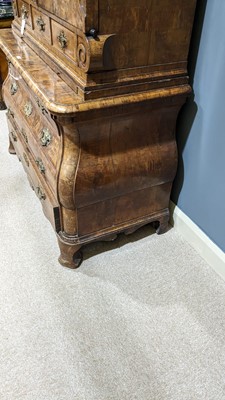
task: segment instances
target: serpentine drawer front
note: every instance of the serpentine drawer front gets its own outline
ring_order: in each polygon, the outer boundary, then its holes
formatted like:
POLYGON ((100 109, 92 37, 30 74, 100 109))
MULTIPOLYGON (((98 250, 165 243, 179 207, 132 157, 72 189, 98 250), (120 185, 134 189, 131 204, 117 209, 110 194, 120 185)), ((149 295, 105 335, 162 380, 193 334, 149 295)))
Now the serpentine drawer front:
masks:
POLYGON ((8 115, 12 118, 19 128, 21 138, 31 154, 43 178, 49 185, 55 195, 57 191, 56 184, 56 173, 59 156, 60 146, 60 138, 57 131, 57 127, 53 128, 53 126, 46 117, 46 113, 43 114, 38 104, 38 100, 32 96, 15 67, 10 62, 8 77, 5 82, 4 87, 4 96, 5 102, 8 108, 8 115))
POLYGON ((34 191, 39 199, 42 205, 43 211, 46 216, 49 220, 56 231, 60 231, 60 224, 59 207, 56 200, 46 184, 40 177, 39 171, 35 167, 35 162, 28 148, 24 146, 21 134, 19 133, 19 129, 16 125, 14 121, 9 117, 8 118, 9 137, 15 151, 24 168, 31 186, 34 191))
POLYGON ((177 166, 177 151, 175 132, 178 113, 192 90, 188 83, 187 60, 196 0, 141 0, 137 3, 132 0, 97 0, 72 0, 63 2, 56 0, 14 0, 15 18, 12 29, 0 33, 0 45, 9 62, 9 72, 3 87, 3 96, 8 109, 7 115, 9 127, 9 152, 17 154, 23 166, 31 185, 56 233, 60 250, 59 260, 62 265, 73 268, 78 267, 82 260, 81 246, 96 240, 114 240, 120 232, 130 234, 145 224, 152 223, 158 234, 165 232, 168 226, 170 193, 177 166))

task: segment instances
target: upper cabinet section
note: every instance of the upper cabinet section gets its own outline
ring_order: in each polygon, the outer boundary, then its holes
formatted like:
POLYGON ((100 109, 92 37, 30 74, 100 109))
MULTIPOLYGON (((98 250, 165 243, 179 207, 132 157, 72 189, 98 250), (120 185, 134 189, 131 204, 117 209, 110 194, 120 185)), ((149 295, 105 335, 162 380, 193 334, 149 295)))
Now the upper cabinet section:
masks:
MULTIPOLYGON (((98 0, 65 0, 61 1, 57 0, 37 0, 36 3, 38 6, 51 13, 68 23, 79 29, 84 32, 88 32, 92 28, 98 29, 98 0)), ((104 2, 107 3, 107 1, 104 2)))
POLYGON ((192 28, 195 10, 196 0, 129 0, 125 1, 121 0, 99 0, 99 30, 100 34, 110 34, 115 33, 121 37, 117 44, 117 50, 114 46, 114 51, 122 55, 122 49, 127 49, 124 53, 125 60, 130 52, 129 64, 132 56, 135 66, 184 61, 187 59, 192 28))
MULTIPOLYGON (((100 35, 111 34, 130 34, 135 33, 137 34, 150 32, 151 36, 155 35, 156 40, 162 40, 162 36, 167 36, 172 39, 176 35, 185 31, 187 39, 192 26, 196 0, 24 0, 31 5, 37 6, 46 11, 61 19, 65 22, 75 27, 88 34, 91 29, 95 29, 100 35)), ((14 0, 14 3, 20 5, 20 0, 14 0)))
POLYGON ((118 92, 129 90, 128 83, 136 86, 137 90, 147 90, 150 86, 146 82, 152 82, 151 87, 160 87, 162 79, 166 79, 168 84, 183 84, 185 77, 187 80, 187 61, 196 4, 196 0, 13 0, 16 17, 13 23, 13 31, 18 35, 22 36, 24 41, 32 48, 53 68, 59 72, 69 85, 79 93, 84 91, 86 97, 92 96, 95 89, 95 96, 105 96, 109 94, 109 85, 118 85, 118 92), (104 84, 108 85, 104 92, 100 92, 100 88, 104 84), (171 79, 183 77, 179 82, 171 79), (142 86, 138 85, 142 79, 142 86))

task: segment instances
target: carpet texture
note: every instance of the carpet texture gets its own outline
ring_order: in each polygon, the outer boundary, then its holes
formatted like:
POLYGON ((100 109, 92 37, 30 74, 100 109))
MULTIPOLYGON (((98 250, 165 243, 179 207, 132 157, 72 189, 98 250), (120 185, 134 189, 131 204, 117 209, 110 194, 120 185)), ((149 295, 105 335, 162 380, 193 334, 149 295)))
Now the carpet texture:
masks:
POLYGON ((18 158, 7 153, 7 132, 5 113, 0 112, 0 216, 1 220, 0 247, 0 400, 193 400, 225 400, 225 284, 188 244, 172 229, 162 236, 157 236, 149 226, 145 227, 128 238, 121 234, 115 243, 98 243, 84 248, 84 262, 78 270, 65 269, 57 263, 58 249, 53 230, 43 215, 39 202, 30 188, 18 158))

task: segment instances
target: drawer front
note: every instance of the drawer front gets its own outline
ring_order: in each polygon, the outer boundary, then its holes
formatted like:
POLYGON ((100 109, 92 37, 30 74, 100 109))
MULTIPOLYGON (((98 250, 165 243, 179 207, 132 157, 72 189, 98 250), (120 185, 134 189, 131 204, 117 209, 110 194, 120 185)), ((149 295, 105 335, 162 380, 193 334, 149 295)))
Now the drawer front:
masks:
POLYGON ((29 150, 31 152, 39 170, 42 175, 44 180, 49 183, 53 190, 56 191, 56 178, 60 147, 60 139, 56 131, 40 111, 36 102, 24 88, 21 80, 17 81, 13 79, 10 79, 6 81, 4 88, 4 96, 8 111, 8 116, 15 122, 18 127, 21 138, 24 144, 29 150))
POLYGON ((53 168, 56 169, 58 162, 58 156, 60 141, 60 139, 57 132, 44 116, 40 114, 40 111, 38 110, 34 100, 28 95, 30 94, 25 93, 22 100, 20 107, 20 116, 18 112, 18 116, 23 127, 25 132, 24 138, 27 143, 37 158, 42 156, 47 159, 47 162, 52 165, 53 168))
POLYGON ((28 150, 23 144, 18 128, 13 121, 10 120, 10 118, 7 118, 8 127, 9 131, 9 138, 13 145, 17 155, 23 166, 23 167, 28 175, 29 180, 31 183, 33 172, 33 171, 31 167, 31 157, 28 150))
POLYGON ((58 203, 50 191, 44 180, 42 178, 37 169, 31 154, 28 149, 24 145, 20 134, 18 128, 12 120, 9 117, 7 120, 8 124, 9 134, 9 138, 13 145, 17 155, 22 164, 24 169, 27 173, 28 179, 32 188, 41 202, 43 209, 44 213, 51 223, 53 227, 57 232, 60 231, 60 215, 58 203))
MULTIPOLYGON (((58 149, 54 152, 55 145, 53 148, 52 143, 47 147, 42 146, 41 141, 42 137, 41 132, 42 132, 40 128, 44 125, 39 125, 35 127, 35 131, 30 132, 29 128, 22 122, 20 132, 22 139, 24 143, 30 151, 37 166, 37 168, 45 181, 50 185, 54 192, 56 191, 56 182, 57 170, 56 166, 57 162, 58 149), (49 155, 51 154, 51 160, 49 155), (39 142, 36 140, 39 139, 39 142)), ((47 130, 47 132, 53 139, 54 137, 50 130, 47 130)))
POLYGON ((76 37, 75 33, 65 28, 64 27, 53 20, 52 21, 52 39, 54 48, 66 55, 74 61, 76 60, 77 37, 76 37))
POLYGON ((32 15, 33 27, 34 33, 38 35, 40 39, 46 40, 50 45, 51 43, 51 36, 50 21, 49 17, 35 9, 36 8, 32 8, 32 15))

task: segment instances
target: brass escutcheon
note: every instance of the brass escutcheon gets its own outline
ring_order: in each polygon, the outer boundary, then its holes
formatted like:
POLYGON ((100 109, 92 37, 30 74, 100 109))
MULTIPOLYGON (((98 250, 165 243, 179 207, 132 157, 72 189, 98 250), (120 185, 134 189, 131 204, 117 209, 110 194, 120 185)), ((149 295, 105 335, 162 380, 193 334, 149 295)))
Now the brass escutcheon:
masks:
POLYGON ((36 189, 37 195, 40 200, 45 200, 46 199, 46 195, 45 194, 40 187, 37 187, 36 189))
POLYGON ((28 117, 32 114, 33 110, 33 107, 31 102, 29 100, 24 106, 24 112, 27 117, 28 117))
POLYGON ((45 31, 45 25, 46 25, 44 21, 41 16, 39 16, 36 21, 36 23, 38 26, 40 31, 45 31))
POLYGON ((7 115, 10 117, 14 118, 14 116, 15 116, 13 111, 12 111, 10 107, 8 107, 7 115))
POLYGON ((12 131, 11 130, 10 134, 14 142, 17 142, 17 138, 16 134, 12 131))
POLYGON ((24 129, 22 127, 21 133, 26 143, 28 143, 28 138, 26 133, 24 129))
POLYGON ((67 39, 65 35, 64 31, 60 31, 60 33, 57 37, 57 38, 62 49, 66 48, 67 46, 67 39))
POLYGON ((41 159, 39 158, 37 159, 35 160, 37 161, 35 161, 39 169, 42 174, 45 174, 45 168, 43 163, 41 159))
POLYGON ((15 95, 16 94, 18 90, 18 86, 16 82, 13 82, 11 85, 10 91, 11 95, 15 95))
POLYGON ((50 133, 48 128, 44 128, 41 133, 42 135, 40 141, 41 141, 41 145, 46 147, 51 143, 52 137, 50 133))
POLYGON ((47 114, 48 113, 46 109, 38 98, 36 99, 38 107, 40 108, 43 115, 46 113, 47 114))
POLYGON ((28 157, 26 153, 23 153, 23 157, 25 161, 27 166, 29 167, 29 161, 28 157))

